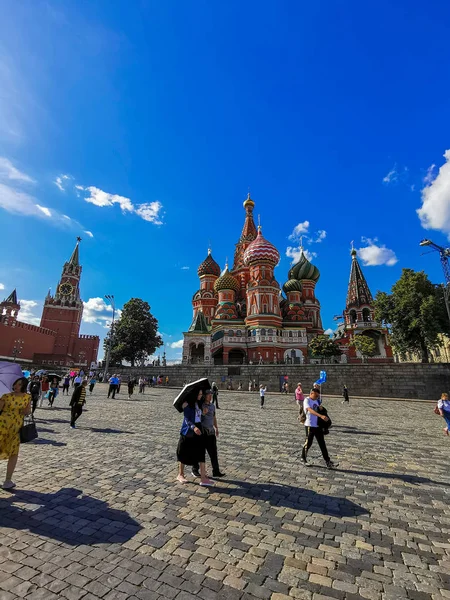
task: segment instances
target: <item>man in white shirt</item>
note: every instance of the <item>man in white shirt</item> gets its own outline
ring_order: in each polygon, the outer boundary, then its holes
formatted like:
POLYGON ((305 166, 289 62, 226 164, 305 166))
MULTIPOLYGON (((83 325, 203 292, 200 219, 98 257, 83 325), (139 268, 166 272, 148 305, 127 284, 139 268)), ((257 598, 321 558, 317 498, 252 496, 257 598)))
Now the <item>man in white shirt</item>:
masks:
POLYGON ((267 387, 261 384, 260 387, 259 391, 260 393, 260 397, 261 405, 260 403, 261 408, 264 408, 265 394, 267 387))
POLYGON ((318 411, 320 405, 319 398, 319 390, 316 389, 312 389, 308 397, 304 399, 303 407, 306 417, 305 425, 306 433, 306 440, 302 450, 302 464, 305 466, 310 466, 307 462, 307 453, 313 442, 314 438, 316 438, 327 466, 327 468, 332 469, 339 465, 333 463, 330 459, 325 442, 323 430, 319 425, 319 419, 326 421, 328 421, 328 417, 318 411))

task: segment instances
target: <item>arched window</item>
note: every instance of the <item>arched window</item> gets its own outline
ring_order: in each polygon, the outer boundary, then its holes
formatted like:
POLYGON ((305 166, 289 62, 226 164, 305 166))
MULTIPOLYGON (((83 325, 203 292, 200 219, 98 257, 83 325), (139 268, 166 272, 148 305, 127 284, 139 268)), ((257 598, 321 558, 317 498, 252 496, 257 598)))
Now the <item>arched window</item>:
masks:
POLYGON ((273 335, 273 331, 272 329, 268 329, 267 334, 267 335, 271 336, 273 335))
POLYGON ((235 336, 234 335, 234 331, 233 330, 229 330, 228 332, 228 336, 231 337, 235 336))
POLYGON ((355 310, 351 310, 349 314, 351 324, 352 323, 356 323, 357 321, 357 315, 355 310))
POLYGON ((236 336, 239 337, 243 334, 242 333, 239 329, 237 332, 236 330, 236 336))
POLYGON ((289 337, 292 338, 293 336, 293 335, 292 331, 289 331, 289 337))
POLYGON ((262 328, 260 334, 265 336, 266 334, 266 329, 262 328))

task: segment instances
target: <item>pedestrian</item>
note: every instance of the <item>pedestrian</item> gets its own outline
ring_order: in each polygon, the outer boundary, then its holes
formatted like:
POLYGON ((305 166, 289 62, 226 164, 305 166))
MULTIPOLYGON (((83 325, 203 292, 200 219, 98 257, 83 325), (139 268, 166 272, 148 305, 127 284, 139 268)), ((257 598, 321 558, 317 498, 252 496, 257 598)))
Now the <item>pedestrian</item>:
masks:
POLYGON ((89 383, 89 390, 91 396, 97 381, 94 373, 90 378, 89 383))
POLYGON ((304 399, 304 395, 302 389, 301 383, 300 381, 297 385, 295 392, 295 398, 296 402, 300 407, 303 403, 304 399))
POLYGON ((131 398, 134 392, 135 383, 135 379, 132 377, 130 377, 128 383, 128 400, 129 400, 133 399, 131 398))
POLYGON ((70 427, 75 430, 75 424, 77 420, 83 412, 83 407, 86 401, 86 388, 88 383, 87 379, 82 381, 82 384, 74 389, 70 403, 71 411, 71 416, 70 427))
POLYGON ((180 436, 177 449, 177 457, 179 465, 177 481, 183 484, 188 482, 185 476, 185 465, 193 466, 198 464, 200 471, 200 486, 209 487, 214 485, 214 482, 207 477, 205 463, 205 436, 203 435, 202 418, 202 408, 204 397, 201 389, 195 399, 190 398, 183 405, 184 418, 180 432, 180 436))
POLYGON ((48 399, 49 403, 48 406, 53 407, 54 400, 55 400, 59 392, 59 379, 53 377, 50 387, 48 399))
MULTIPOLYGON (((216 408, 212 401, 213 394, 212 390, 206 390, 204 397, 204 402, 202 408, 202 421, 201 419, 206 450, 210 458, 213 471, 213 477, 223 477, 226 475, 220 471, 217 450, 217 438, 219 435, 216 413, 216 408)), ((192 466, 192 475, 195 477, 200 477, 199 466, 198 463, 192 466)))
POLYGON ((242 382, 240 381, 239 380, 238 385, 237 391, 242 391, 242 382))
POLYGON ((252 392, 253 386, 251 379, 248 384, 248 391, 251 392, 252 392))
POLYGON ((111 395, 114 400, 117 389, 119 381, 116 375, 114 373, 113 375, 109 380, 108 398, 110 398, 111 395))
POLYGON ((169 376, 166 376, 165 379, 165 385, 168 386, 169 384, 169 376))
POLYGON ((38 376, 34 376, 29 386, 29 392, 31 396, 32 404, 32 415, 35 412, 41 392, 41 384, 38 376))
POLYGON ((73 387, 76 388, 80 386, 82 384, 83 378, 80 374, 79 372, 75 377, 73 381, 73 387))
POLYGON ((440 400, 438 401, 437 406, 439 413, 445 420, 447 427, 444 428, 444 432, 448 437, 450 426, 450 402, 448 393, 443 393, 440 400))
POLYGON ((44 400, 47 396, 48 399, 48 394, 50 386, 50 384, 47 377, 43 375, 41 382, 41 396, 40 400, 39 407, 43 407, 44 400))
POLYGON ((6 477, 2 487, 6 490, 12 489, 17 485, 12 481, 12 477, 17 464, 20 446, 20 430, 23 424, 23 418, 31 413, 31 396, 26 392, 28 381, 23 377, 15 381, 12 387, 12 392, 3 395, 0 399, 0 459, 7 459, 6 477))
POLYGON ((145 381, 143 377, 141 376, 139 379, 139 393, 144 393, 145 387, 145 381))
POLYGON ((212 388, 212 400, 218 410, 220 408, 218 404, 218 398, 219 390, 215 382, 213 382, 212 385, 211 390, 212 388))
POLYGON ((348 389, 346 385, 344 385, 343 388, 342 397, 343 395, 344 399, 342 402, 343 403, 349 403, 349 396, 348 389))
POLYGON ((63 396, 64 394, 65 391, 67 396, 68 394, 69 396, 70 378, 70 374, 66 374, 63 379, 62 392, 63 396))
POLYGON ((313 442, 315 437, 317 441, 328 469, 332 469, 338 466, 338 463, 334 464, 330 459, 324 437, 323 429, 319 425, 319 419, 326 421, 328 421, 328 416, 321 414, 318 411, 320 405, 319 400, 319 391, 314 388, 310 392, 309 397, 304 400, 303 406, 306 419, 304 424, 305 426, 306 439, 302 449, 301 461, 304 466, 310 466, 307 462, 307 453, 313 442))
POLYGON ((121 377, 119 374, 117 377, 118 382, 117 385, 117 393, 120 393, 121 383, 121 377))
POLYGON ((263 386, 263 384, 260 384, 259 392, 260 394, 260 407, 264 409, 265 395, 267 387, 263 386))

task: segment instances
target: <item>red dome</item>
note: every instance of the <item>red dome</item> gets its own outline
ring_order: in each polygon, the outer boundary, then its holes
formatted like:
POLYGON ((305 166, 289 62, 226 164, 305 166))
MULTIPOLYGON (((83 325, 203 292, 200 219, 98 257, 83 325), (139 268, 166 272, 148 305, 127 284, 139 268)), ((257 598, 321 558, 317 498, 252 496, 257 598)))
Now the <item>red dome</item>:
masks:
POLYGON ((200 277, 204 275, 213 275, 217 277, 221 275, 221 270, 219 266, 213 258, 209 249, 208 254, 206 258, 199 266, 197 271, 199 276, 200 277))
POLYGON ((247 266, 257 262, 266 263, 276 266, 280 259, 280 254, 273 244, 266 240, 263 236, 260 228, 259 227, 257 238, 246 248, 244 255, 244 262, 247 266))

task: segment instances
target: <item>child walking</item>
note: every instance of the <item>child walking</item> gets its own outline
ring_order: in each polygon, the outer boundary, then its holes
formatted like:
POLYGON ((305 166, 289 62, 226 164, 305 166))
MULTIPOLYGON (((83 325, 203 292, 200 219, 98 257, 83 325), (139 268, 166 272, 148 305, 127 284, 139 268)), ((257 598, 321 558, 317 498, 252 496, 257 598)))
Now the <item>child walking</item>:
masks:
POLYGON ((439 413, 445 420, 447 426, 444 429, 444 433, 449 437, 450 419, 450 402, 448 393, 442 393, 441 398, 438 402, 437 406, 439 413))

